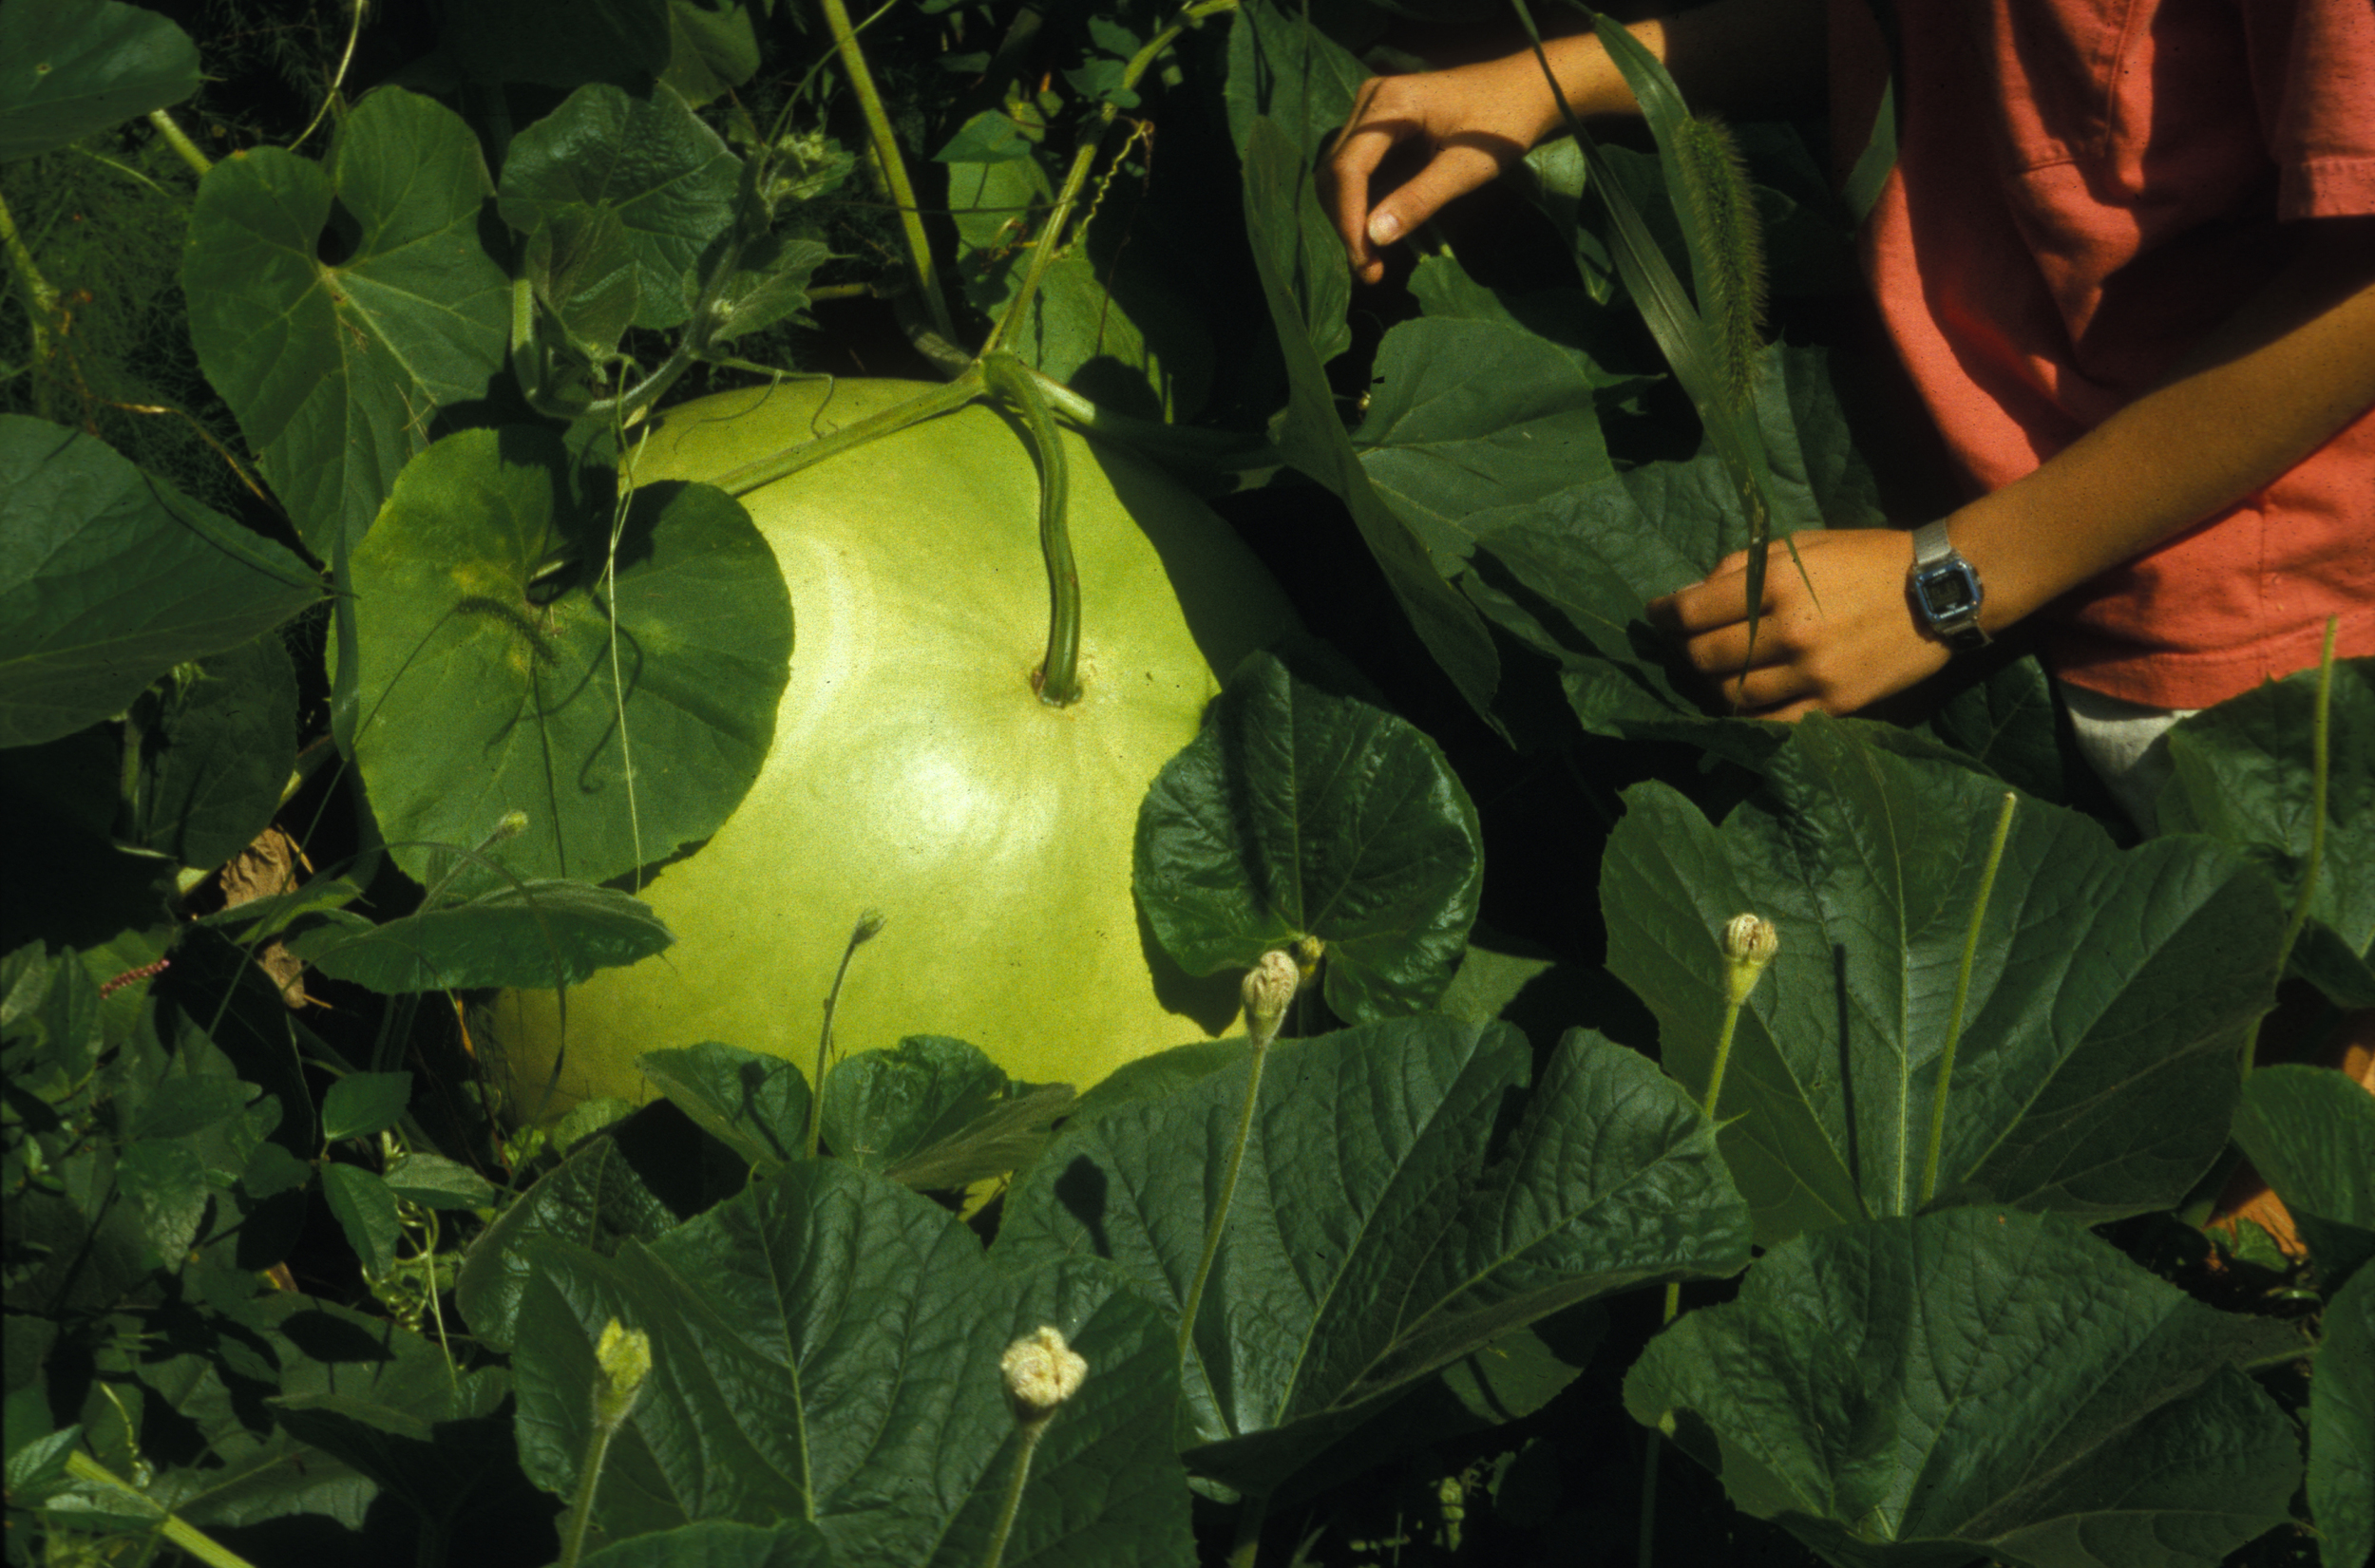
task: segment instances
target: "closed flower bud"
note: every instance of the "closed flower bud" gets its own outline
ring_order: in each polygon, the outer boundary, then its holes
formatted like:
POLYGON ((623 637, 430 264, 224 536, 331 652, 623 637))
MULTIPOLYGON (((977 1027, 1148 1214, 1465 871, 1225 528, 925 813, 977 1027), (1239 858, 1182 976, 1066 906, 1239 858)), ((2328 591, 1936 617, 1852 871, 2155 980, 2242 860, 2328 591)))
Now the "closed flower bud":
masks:
POLYGON ((615 1317, 608 1321, 597 1344, 596 1356, 605 1385, 596 1395, 597 1420, 606 1426, 615 1426, 625 1419, 653 1366, 649 1335, 641 1330, 628 1330, 615 1317))
POLYGON ((1750 913, 1735 916, 1725 925, 1721 944, 1726 964, 1728 1002, 1735 1007, 1742 1005, 1754 990, 1761 974, 1778 951, 1778 933, 1770 921, 1750 913))
POLYGON ((1002 1354, 1000 1365, 1008 1399, 1018 1422, 1029 1425, 1045 1421, 1080 1388, 1089 1370, 1087 1361, 1070 1349, 1063 1334, 1052 1326, 1042 1326, 1034 1333, 1014 1341, 1002 1354))
POLYGON ((1249 1034, 1258 1046, 1265 1046, 1276 1037, 1302 978, 1295 959, 1283 951, 1272 950, 1265 953, 1244 977, 1241 991, 1249 1034))

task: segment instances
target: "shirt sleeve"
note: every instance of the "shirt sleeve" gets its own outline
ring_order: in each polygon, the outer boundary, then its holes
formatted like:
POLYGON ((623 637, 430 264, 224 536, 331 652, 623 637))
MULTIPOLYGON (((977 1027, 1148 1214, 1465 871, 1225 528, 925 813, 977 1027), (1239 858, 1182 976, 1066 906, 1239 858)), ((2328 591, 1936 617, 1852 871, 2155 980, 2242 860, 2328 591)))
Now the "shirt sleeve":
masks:
POLYGON ((2270 154, 2279 168, 2278 217, 2283 219, 2375 215, 2375 6, 2367 0, 2243 0, 2253 71, 2270 154))

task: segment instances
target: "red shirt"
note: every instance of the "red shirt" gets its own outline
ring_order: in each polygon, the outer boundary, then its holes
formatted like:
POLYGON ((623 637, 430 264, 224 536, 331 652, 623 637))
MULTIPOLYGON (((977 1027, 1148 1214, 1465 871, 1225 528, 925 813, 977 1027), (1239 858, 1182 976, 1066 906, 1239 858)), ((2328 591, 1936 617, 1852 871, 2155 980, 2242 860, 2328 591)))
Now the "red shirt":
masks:
MULTIPOLYGON (((2368 0, 1906 0, 1898 5, 1899 159, 1862 235, 1863 257, 1891 337, 1949 445, 1977 485, 1991 490, 2024 475, 2147 389, 2170 364, 2267 282, 2286 259, 2283 225, 2320 217, 2375 214, 2375 4, 2368 0)), ((2339 615, 2342 656, 2375 654, 2375 411, 2368 412, 2263 491, 2057 600, 2038 615, 2045 661, 2058 676, 2112 696, 2161 707, 2200 708, 2315 662, 2328 615, 2339 615)), ((1864 0, 1834 0, 1834 77, 1846 157, 1862 148, 1890 59, 1864 0)))

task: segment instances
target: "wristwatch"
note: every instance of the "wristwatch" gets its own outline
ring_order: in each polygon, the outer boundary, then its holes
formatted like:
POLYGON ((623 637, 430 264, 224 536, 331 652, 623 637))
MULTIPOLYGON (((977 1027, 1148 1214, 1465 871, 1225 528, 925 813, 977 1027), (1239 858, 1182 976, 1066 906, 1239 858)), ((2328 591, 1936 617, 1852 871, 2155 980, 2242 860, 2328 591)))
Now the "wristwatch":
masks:
POLYGON ((1910 593, 1915 611, 1929 633, 1959 652, 1986 647, 1990 640, 1978 622, 1985 593, 1977 572, 1950 544, 1944 520, 1917 527, 1912 533, 1914 562, 1910 575, 1910 593))

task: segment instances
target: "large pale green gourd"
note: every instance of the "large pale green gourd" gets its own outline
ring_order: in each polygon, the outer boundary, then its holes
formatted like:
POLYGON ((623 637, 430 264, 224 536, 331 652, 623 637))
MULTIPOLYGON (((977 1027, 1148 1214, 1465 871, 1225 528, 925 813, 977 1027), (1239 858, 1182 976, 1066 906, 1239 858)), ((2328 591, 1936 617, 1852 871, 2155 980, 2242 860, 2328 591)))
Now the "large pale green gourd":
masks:
MULTIPOLYGON (((678 937, 674 947, 628 969, 603 971, 568 993, 565 1058, 555 1095, 542 1099, 560 1030, 551 992, 506 993, 492 1021, 519 1112, 553 1112, 587 1096, 649 1097, 635 1059, 645 1050, 714 1040, 814 1066, 825 998, 853 923, 870 908, 887 924, 855 957, 835 1017, 841 1053, 889 1047, 908 1033, 948 1034, 978 1044, 1017 1079, 1087 1085, 1146 1052, 1219 1033, 1234 1016, 1236 976, 1190 979, 1162 955, 1138 919, 1130 889, 1131 841, 1138 803, 1158 768, 1195 735, 1203 710, 1237 660, 1295 624, 1280 590, 1216 516, 1167 478, 1068 433, 1071 533, 1081 590, 1083 700, 1061 709, 1040 703, 1030 681, 1044 652, 1049 596, 1036 530, 1037 471, 1029 447, 1005 416, 979 404, 836 456, 741 499, 774 548, 793 602, 794 649, 770 757, 749 796, 711 841, 656 875, 641 892, 678 937)), ((705 480, 904 400, 921 386, 843 380, 722 395, 670 409, 635 460, 635 481, 705 480)))

